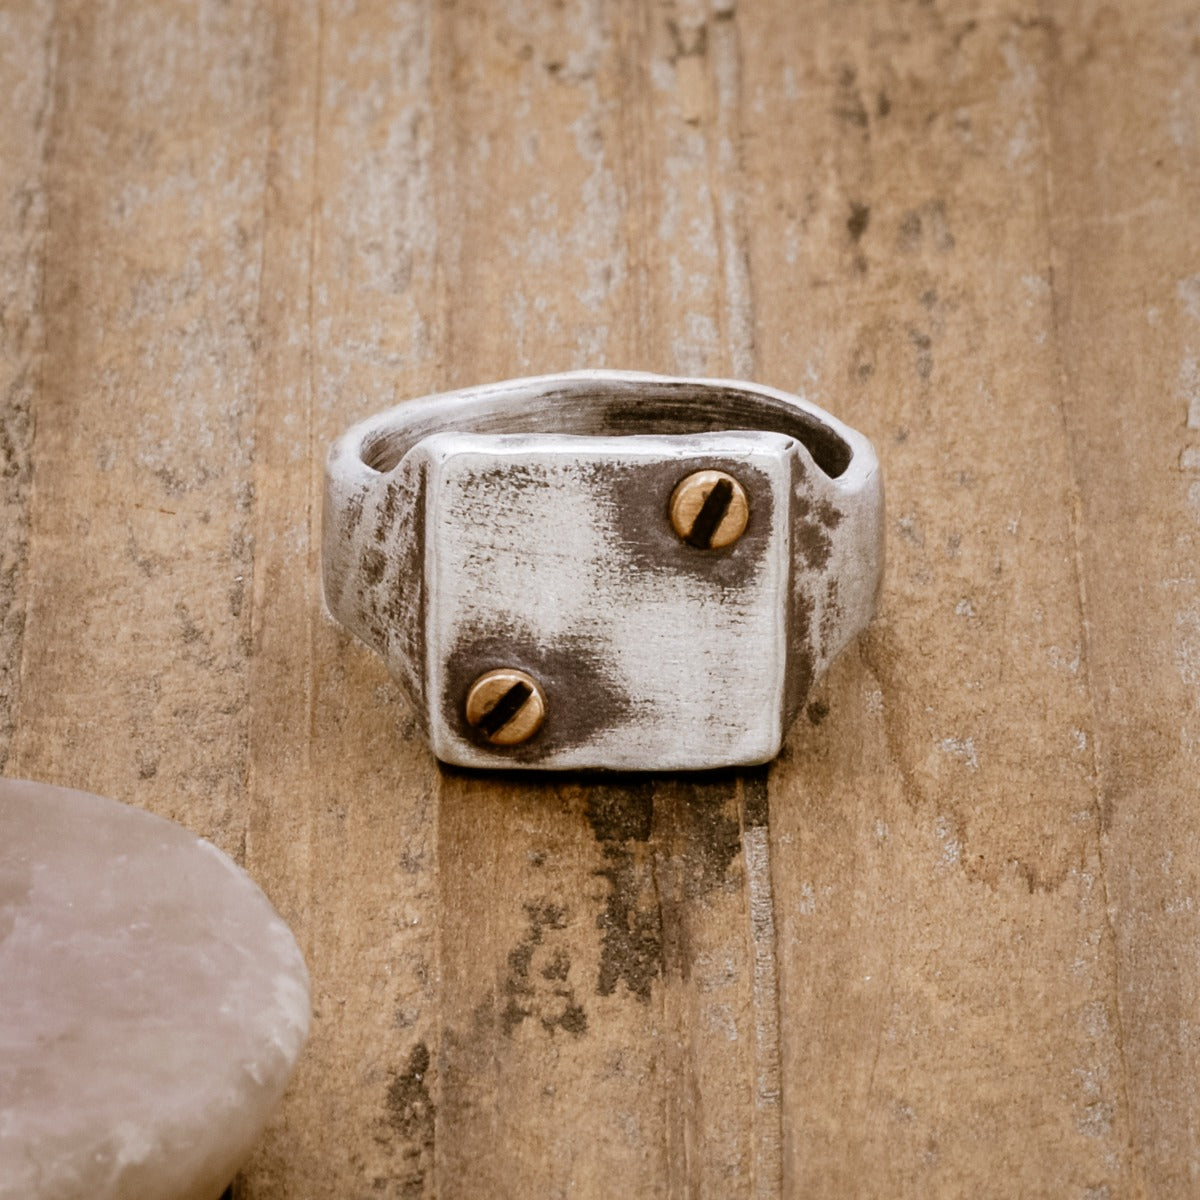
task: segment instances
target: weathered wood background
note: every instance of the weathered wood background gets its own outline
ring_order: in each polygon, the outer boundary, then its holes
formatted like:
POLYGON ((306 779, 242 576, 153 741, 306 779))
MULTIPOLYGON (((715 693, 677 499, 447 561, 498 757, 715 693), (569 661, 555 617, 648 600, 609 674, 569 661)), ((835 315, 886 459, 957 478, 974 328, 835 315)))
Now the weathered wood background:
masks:
POLYGON ((235 1189, 239 1197, 1190 1197, 1200 1194, 1200 14, 1192 0, 714 0, 443 1, 1 0, 0 22, 0 757, 5 773, 87 788, 178 818, 244 862, 295 928, 313 972, 315 1028, 287 1100, 235 1189), (316 559, 322 454, 349 422, 411 394, 579 365, 738 375, 801 391, 871 435, 883 458, 890 502, 886 600, 876 626, 837 664, 771 770, 715 779, 542 782, 440 773, 381 664, 321 612, 316 559))

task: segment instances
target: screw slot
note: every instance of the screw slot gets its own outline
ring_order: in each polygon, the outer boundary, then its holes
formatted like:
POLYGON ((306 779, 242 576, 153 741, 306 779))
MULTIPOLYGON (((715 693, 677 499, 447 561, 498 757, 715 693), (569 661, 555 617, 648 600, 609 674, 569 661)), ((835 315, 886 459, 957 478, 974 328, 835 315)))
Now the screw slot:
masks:
POLYGON ((689 545, 701 550, 720 549, 737 541, 745 531, 749 516, 749 503, 744 489, 734 477, 723 471, 709 469, 696 472, 684 478, 673 491, 669 507, 672 525, 678 536, 689 545))
POLYGON ((540 728, 545 718, 546 704, 544 694, 535 680, 525 672, 510 667, 488 671, 474 682, 468 692, 465 705, 466 720, 486 741, 499 746, 517 745, 530 739, 540 728))

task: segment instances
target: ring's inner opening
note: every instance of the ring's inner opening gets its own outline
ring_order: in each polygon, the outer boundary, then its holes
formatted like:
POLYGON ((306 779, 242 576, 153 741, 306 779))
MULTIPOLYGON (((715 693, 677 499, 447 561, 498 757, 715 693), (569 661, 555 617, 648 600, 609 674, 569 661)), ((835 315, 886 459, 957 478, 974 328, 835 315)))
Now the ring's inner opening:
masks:
POLYGON ((794 437, 806 447, 817 466, 833 479, 842 475, 851 462, 852 450, 843 438, 812 415, 788 403, 760 393, 680 381, 615 381, 608 387, 591 381, 548 388, 533 396, 483 392, 451 401, 448 408, 378 434, 363 447, 362 460, 371 468, 382 473, 393 469, 412 446, 430 433, 447 429, 478 434, 553 433, 592 436, 707 433, 728 430, 768 430, 794 437))

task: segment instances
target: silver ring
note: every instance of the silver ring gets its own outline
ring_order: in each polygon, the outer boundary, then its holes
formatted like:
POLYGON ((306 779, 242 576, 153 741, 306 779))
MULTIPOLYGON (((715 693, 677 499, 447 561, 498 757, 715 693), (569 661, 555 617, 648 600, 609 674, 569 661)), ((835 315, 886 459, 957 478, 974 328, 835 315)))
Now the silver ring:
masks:
POLYGON ((682 770, 762 763, 774 757, 817 676, 874 614, 883 564, 883 493, 878 461, 870 441, 813 404, 759 384, 610 371, 587 371, 507 381, 414 400, 357 424, 335 442, 327 460, 323 542, 323 588, 330 613, 378 653, 407 690, 438 758, 453 765, 492 768, 682 770))

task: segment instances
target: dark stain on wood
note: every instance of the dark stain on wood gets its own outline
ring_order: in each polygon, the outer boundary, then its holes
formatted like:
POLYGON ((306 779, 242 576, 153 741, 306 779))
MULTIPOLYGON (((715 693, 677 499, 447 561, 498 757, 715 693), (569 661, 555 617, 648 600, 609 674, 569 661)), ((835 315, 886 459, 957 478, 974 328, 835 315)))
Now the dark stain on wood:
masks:
POLYGON ((645 842, 650 839, 653 817, 653 782, 643 777, 631 776, 618 783, 587 777, 584 781, 588 786, 586 809, 586 816, 597 839, 603 843, 633 841, 645 842))
POLYGON ((910 327, 908 331, 908 337, 915 351, 914 367, 921 379, 926 380, 930 378, 934 369, 934 361, 932 351, 932 338, 922 330, 910 327))
POLYGON ((769 826, 768 766, 762 766, 747 770, 743 776, 743 814, 745 826, 749 828, 765 828, 769 826))
POLYGON ((501 1029, 505 1036, 511 1036, 518 1026, 528 1019, 535 1019, 546 1032, 553 1034, 557 1028, 578 1038, 587 1032, 588 1025, 586 1014, 569 982, 571 964, 567 938, 557 939, 563 943, 554 947, 548 935, 567 930, 567 914, 563 906, 550 902, 525 904, 528 926, 525 935, 507 956, 508 971, 502 987, 504 1006, 500 1014, 501 1029))
POLYGON ((423 1041, 413 1047, 404 1070, 394 1073, 388 1089, 386 1102, 390 1125, 406 1140, 432 1144, 435 1110, 425 1079, 431 1064, 430 1052, 423 1041))
POLYGON ((622 984, 639 1000, 648 1004, 654 979, 661 977, 663 960, 661 915, 655 896, 652 856, 647 844, 652 833, 654 782, 633 777, 618 783, 590 782, 585 814, 600 845, 606 863, 594 873, 608 882, 608 892, 596 922, 602 936, 597 993, 603 996, 613 995, 622 984))
POLYGON ((867 132, 869 121, 869 115, 857 85, 857 73, 854 67, 846 65, 839 70, 837 92, 833 111, 835 116, 841 121, 860 131, 867 132))
POLYGON ((609 884, 597 925, 602 935, 598 993, 608 997, 622 986, 640 1001, 648 1004, 655 980, 663 976, 667 960, 666 943, 671 941, 673 969, 687 977, 690 959, 680 934, 685 928, 684 908, 730 882, 729 871, 742 852, 742 821, 748 827, 766 826, 768 820, 766 768, 745 771, 723 771, 662 776, 654 781, 630 779, 617 784, 591 783, 585 813, 601 846, 605 864, 594 872, 609 884), (664 896, 655 875, 661 870, 669 885, 664 896), (741 816, 734 799, 740 787, 742 795, 741 816), (665 801, 656 814, 656 793, 665 801))
POLYGON ((399 1178, 386 1180, 386 1186, 400 1189, 392 1193, 408 1200, 415 1200, 425 1194, 426 1172, 434 1154, 436 1108, 426 1081, 432 1060, 425 1042, 418 1042, 413 1048, 404 1069, 393 1073, 385 1098, 386 1123, 403 1142, 404 1172, 399 1178))
POLYGON ((852 239, 855 243, 859 242, 868 228, 870 217, 870 209, 868 205, 856 203, 852 203, 850 207, 850 213, 847 219, 847 229, 852 239))
POLYGON ((915 253, 926 243, 939 253, 948 253, 955 248, 955 239, 949 228, 944 200, 937 199, 904 213, 899 230, 898 249, 903 253, 915 253))
POLYGON ((640 1002, 649 1003, 653 981, 662 976, 663 962, 662 918, 657 903, 644 901, 644 897, 653 895, 653 876, 647 856, 638 853, 626 843, 606 843, 603 850, 606 865, 595 872, 609 883, 609 889, 603 909, 597 918, 597 925, 602 933, 601 955, 597 991, 602 996, 612 995, 622 983, 640 1002))
POLYGON ((742 848, 741 827, 735 805, 731 804, 740 773, 722 771, 706 776, 682 776, 667 783, 681 803, 672 805, 671 810, 676 816, 679 825, 672 832, 673 852, 679 859, 683 900, 693 901, 727 884, 729 866, 740 855, 742 848))
POLYGON ((687 57, 702 57, 707 53, 708 41, 708 32, 705 23, 690 29, 681 28, 678 22, 672 19, 667 19, 665 25, 673 45, 673 52, 667 59, 674 65, 679 59, 687 57))
POLYGON ((742 830, 746 817, 746 800, 750 801, 750 814, 756 819, 765 819, 764 796, 745 792, 746 774, 739 771, 723 771, 664 779, 659 789, 653 842, 656 852, 655 869, 662 923, 663 969, 666 976, 689 984, 699 963, 696 937, 719 905, 744 888, 745 875, 740 868, 743 847, 742 830))

